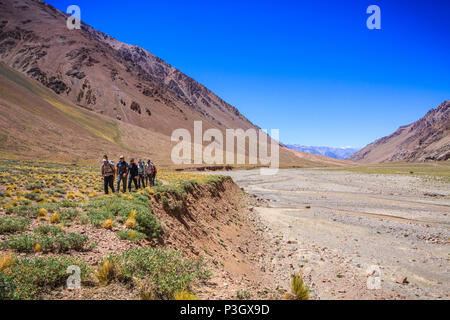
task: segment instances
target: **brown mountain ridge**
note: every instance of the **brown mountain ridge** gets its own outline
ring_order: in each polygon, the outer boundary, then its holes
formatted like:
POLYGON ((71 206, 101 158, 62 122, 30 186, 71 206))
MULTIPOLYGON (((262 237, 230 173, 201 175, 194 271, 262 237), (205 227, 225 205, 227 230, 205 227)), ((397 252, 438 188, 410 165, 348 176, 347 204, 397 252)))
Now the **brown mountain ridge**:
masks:
POLYGON ((391 135, 381 138, 370 144, 347 159, 365 163, 371 163, 397 161, 401 161, 420 162, 434 160, 440 161, 450 159, 450 100, 447 100, 434 109, 432 109, 423 117, 417 121, 408 125, 401 127, 391 135))
MULTIPOLYGON (((97 158, 105 152, 116 154, 123 153, 149 157, 163 164, 171 164, 170 155, 171 145, 170 136, 175 128, 192 129, 195 120, 203 121, 203 130, 214 128, 221 130, 259 128, 252 123, 234 107, 224 101, 204 86, 146 50, 139 47, 123 43, 83 23, 80 30, 69 30, 66 25, 68 15, 39 0, 0 0, 0 103, 1 115, 0 155, 7 157, 31 158, 88 161, 97 158)), ((324 166, 349 164, 345 161, 335 161, 327 158, 291 151, 281 145, 280 152, 280 166, 324 166)))

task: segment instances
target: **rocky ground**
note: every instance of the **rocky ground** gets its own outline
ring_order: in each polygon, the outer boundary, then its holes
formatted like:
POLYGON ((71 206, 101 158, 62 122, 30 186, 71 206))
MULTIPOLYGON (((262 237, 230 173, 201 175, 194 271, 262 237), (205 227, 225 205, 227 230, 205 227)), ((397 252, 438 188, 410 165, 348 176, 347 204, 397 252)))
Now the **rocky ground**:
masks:
POLYGON ((302 269, 306 281, 312 291, 310 296, 315 299, 450 299, 449 255, 450 189, 447 183, 439 179, 419 177, 411 175, 377 175, 328 170, 302 169, 280 170, 276 176, 261 176, 257 170, 227 172, 239 186, 256 198, 267 199, 251 203, 249 217, 256 227, 256 234, 267 243, 255 253, 259 267, 263 272, 264 281, 279 292, 288 289, 290 276, 295 270, 302 269), (378 275, 381 281, 381 289, 368 290, 367 281, 376 281, 378 275))

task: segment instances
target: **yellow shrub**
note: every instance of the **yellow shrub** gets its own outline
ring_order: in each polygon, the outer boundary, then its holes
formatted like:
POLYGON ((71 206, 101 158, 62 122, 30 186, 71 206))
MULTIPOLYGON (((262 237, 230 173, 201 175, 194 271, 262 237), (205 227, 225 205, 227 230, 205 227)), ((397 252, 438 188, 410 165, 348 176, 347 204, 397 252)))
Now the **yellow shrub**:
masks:
POLYGON ((129 229, 134 229, 136 225, 136 220, 131 218, 129 219, 125 222, 125 226, 129 229))
POLYGON ((10 253, 0 253, 0 271, 3 271, 15 263, 16 258, 14 254, 10 253))
POLYGON ((131 230, 129 233, 129 237, 131 240, 135 238, 136 238, 136 233, 135 232, 131 230))
POLYGON ((38 217, 46 217, 46 216, 48 212, 45 208, 40 208, 39 210, 38 217))
POLYGON ((196 296, 188 291, 182 290, 183 291, 179 291, 174 294, 174 299, 177 300, 198 300, 196 296))
POLYGON ((69 192, 69 194, 68 192, 65 198, 68 200, 72 200, 75 199, 75 195, 73 193, 69 192))
POLYGON ((103 228, 108 229, 112 229, 113 225, 113 219, 111 218, 106 220, 105 220, 102 225, 103 228))
POLYGON ((35 253, 36 252, 40 252, 41 251, 41 247, 40 244, 36 244, 34 248, 35 253))
POLYGON ((50 222, 53 223, 59 223, 60 221, 60 217, 58 213, 56 213, 52 215, 50 219, 50 222))

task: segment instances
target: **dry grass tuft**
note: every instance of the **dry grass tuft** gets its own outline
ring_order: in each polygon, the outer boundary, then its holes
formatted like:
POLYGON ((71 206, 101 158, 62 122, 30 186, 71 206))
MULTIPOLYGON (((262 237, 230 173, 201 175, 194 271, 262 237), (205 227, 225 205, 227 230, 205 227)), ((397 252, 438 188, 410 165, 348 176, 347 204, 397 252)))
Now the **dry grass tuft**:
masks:
POLYGON ((52 215, 50 219, 50 221, 52 224, 59 223, 60 221, 60 217, 58 213, 56 213, 52 215))
POLYGON ((0 253, 0 271, 4 271, 5 270, 14 264, 16 260, 16 256, 12 253, 7 252, 5 253, 0 253))
POLYGON ((125 222, 125 226, 129 229, 134 229, 136 226, 136 220, 134 218, 130 218, 125 222))
POLYGON ((94 273, 101 284, 105 285, 109 284, 109 282, 116 278, 117 272, 115 265, 109 260, 105 258, 98 266, 97 271, 94 273))
POLYGON ((106 220, 102 223, 102 226, 103 228, 111 230, 113 226, 113 219, 111 218, 106 220))
POLYGON ((198 300, 196 296, 188 291, 182 290, 183 291, 176 292, 174 295, 174 299, 177 300, 198 300))
POLYGON ((310 291, 308 287, 304 284, 303 275, 301 270, 296 274, 292 275, 291 284, 291 290, 293 297, 293 299, 298 300, 308 300, 309 298, 309 293, 310 291))

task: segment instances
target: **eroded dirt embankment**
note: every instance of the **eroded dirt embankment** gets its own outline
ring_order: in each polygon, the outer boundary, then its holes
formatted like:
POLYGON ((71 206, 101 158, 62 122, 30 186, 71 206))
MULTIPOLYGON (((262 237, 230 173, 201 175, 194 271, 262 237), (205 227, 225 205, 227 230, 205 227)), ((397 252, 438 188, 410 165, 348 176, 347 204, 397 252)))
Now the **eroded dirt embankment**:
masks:
POLYGON ((174 249, 181 250, 188 256, 203 256, 213 273, 211 279, 197 287, 199 299, 236 299, 238 290, 248 298, 258 299, 273 298, 280 298, 280 294, 269 280, 266 271, 266 260, 270 260, 272 250, 265 238, 264 229, 249 207, 262 199, 247 196, 228 176, 219 182, 194 185, 184 199, 168 193, 164 195, 168 199, 168 203, 162 200, 161 196, 155 195, 151 200, 152 211, 161 222, 163 233, 160 245, 174 249))

